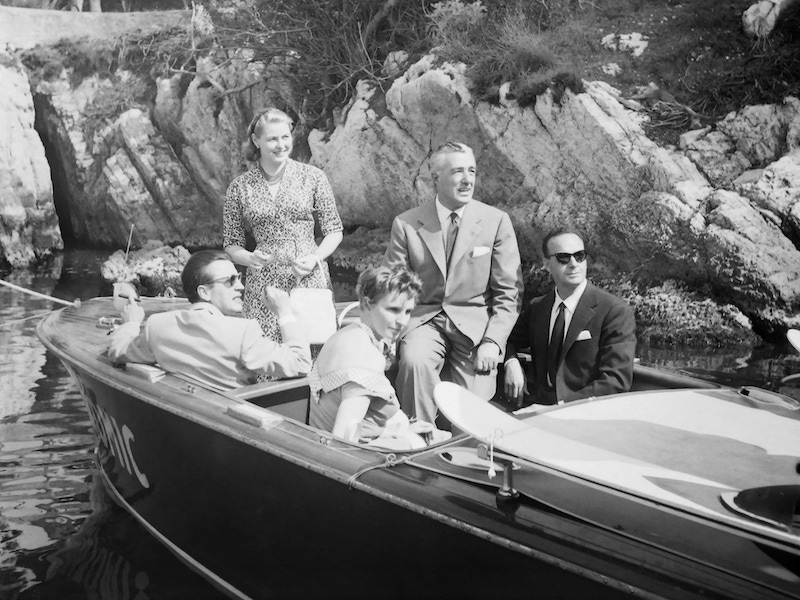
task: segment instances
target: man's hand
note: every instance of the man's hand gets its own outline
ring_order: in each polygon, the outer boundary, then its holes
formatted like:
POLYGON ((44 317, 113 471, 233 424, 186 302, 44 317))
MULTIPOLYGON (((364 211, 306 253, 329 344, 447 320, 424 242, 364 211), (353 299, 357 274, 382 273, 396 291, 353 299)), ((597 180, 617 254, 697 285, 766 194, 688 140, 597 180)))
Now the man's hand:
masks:
POLYGON ((310 274, 317 266, 319 259, 316 255, 312 254, 296 258, 292 265, 292 270, 294 275, 299 278, 302 278, 310 274))
POLYGON ((289 294, 285 291, 279 288, 272 286, 266 286, 263 297, 264 305, 280 319, 294 314, 291 306, 289 294))
POLYGON ((504 379, 505 381, 504 392, 506 399, 515 403, 518 408, 521 405, 524 395, 528 393, 527 386, 527 379, 519 360, 516 358, 511 358, 504 364, 504 379))
POLYGON ((482 342, 478 347, 475 353, 474 366, 476 373, 483 375, 487 375, 497 368, 500 356, 500 349, 496 343, 487 340, 482 342))
POLYGON ((145 312, 141 306, 136 301, 135 297, 131 294, 128 299, 128 303, 121 309, 121 316, 123 323, 134 322, 140 325, 144 320, 145 316, 145 312))

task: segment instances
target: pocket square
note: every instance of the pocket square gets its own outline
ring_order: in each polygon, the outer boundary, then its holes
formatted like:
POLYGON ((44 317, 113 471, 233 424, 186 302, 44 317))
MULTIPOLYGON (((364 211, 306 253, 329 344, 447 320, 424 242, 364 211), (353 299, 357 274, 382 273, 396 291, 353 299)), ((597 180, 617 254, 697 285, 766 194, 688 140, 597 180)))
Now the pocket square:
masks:
POLYGON ((473 258, 476 258, 487 254, 490 252, 490 248, 485 246, 477 246, 473 248, 472 254, 473 258))
POLYGON ((582 330, 578 335, 575 341, 579 341, 588 340, 592 338, 591 334, 589 330, 582 330))

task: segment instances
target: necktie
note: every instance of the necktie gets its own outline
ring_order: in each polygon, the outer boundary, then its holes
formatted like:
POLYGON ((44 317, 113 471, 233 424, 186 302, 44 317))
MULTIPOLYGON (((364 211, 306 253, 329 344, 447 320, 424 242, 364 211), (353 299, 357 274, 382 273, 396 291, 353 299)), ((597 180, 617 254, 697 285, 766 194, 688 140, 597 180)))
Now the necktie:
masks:
POLYGON ((547 369, 550 386, 555 386, 557 368, 560 361, 564 336, 565 322, 564 311, 565 305, 562 301, 559 306, 553 329, 548 347, 547 360, 547 369))
POLYGON ((445 248, 446 254, 446 264, 449 270, 450 262, 459 227, 458 222, 458 216, 456 212, 451 212, 450 217, 451 222, 448 229, 445 248))

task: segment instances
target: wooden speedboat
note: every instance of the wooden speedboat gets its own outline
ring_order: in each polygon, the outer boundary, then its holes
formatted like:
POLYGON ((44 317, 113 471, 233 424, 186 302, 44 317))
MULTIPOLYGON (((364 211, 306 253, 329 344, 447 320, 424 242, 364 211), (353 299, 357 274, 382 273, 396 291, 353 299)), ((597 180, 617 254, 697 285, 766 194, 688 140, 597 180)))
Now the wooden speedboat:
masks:
MULTIPOLYGON (((527 597, 556 598, 800 598, 800 402, 756 388, 735 390, 637 365, 634 392, 544 409, 517 419, 490 407, 478 425, 455 414, 466 433, 420 451, 392 452, 344 442, 307 425, 309 391, 307 378, 256 385, 226 393, 151 367, 113 367, 105 356, 108 323, 117 313, 110 298, 99 298, 49 314, 39 325, 37 334, 76 379, 98 435, 97 462, 110 494, 170 550, 233 598, 339 597, 446 598, 527 597)), ((141 298, 147 314, 181 307, 183 301, 141 298)))

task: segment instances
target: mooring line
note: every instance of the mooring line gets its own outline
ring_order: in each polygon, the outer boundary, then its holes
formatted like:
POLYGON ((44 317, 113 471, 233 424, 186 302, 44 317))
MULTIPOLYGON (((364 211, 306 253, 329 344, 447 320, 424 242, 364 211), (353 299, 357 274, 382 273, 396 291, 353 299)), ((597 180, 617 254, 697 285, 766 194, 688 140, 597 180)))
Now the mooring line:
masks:
POLYGON ((4 285, 10 288, 41 298, 49 300, 68 306, 80 307, 80 299, 71 302, 45 294, 34 291, 8 282, 4 280, 0 279, 0 284, 4 285))
POLYGON ((46 311, 41 313, 29 316, 24 318, 11 321, 7 321, 0 323, 0 327, 9 327, 29 320, 41 318, 46 315, 54 311, 46 311))

